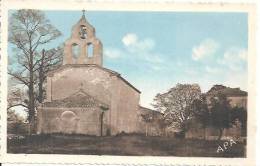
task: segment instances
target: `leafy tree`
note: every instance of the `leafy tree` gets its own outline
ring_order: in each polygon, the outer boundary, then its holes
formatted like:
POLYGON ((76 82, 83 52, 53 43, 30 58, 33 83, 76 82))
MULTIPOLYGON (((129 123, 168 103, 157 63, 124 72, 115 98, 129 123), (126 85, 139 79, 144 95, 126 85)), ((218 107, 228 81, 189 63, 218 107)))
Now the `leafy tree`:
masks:
POLYGON ((19 10, 11 14, 9 24, 9 41, 15 49, 16 55, 11 57, 10 60, 12 61, 8 70, 8 73, 20 83, 24 85, 27 89, 28 93, 28 100, 25 107, 28 109, 28 119, 31 125, 31 129, 34 129, 35 117, 35 111, 37 95, 36 90, 38 79, 38 74, 42 56, 38 53, 44 46, 46 44, 50 42, 60 36, 62 34, 52 25, 51 25, 49 20, 45 18, 44 13, 38 10, 19 10))
POLYGON ((206 129, 207 127, 210 123, 210 113, 208 107, 206 96, 203 93, 199 99, 195 99, 192 104, 192 107, 191 105, 194 114, 194 118, 195 117, 197 122, 199 122, 202 126, 202 127, 204 130, 204 140, 206 137, 206 129))
POLYGON ((164 114, 164 118, 167 124, 175 129, 180 130, 181 132, 185 134, 189 127, 189 123, 190 121, 194 116, 192 105, 195 100, 200 98, 201 92, 199 85, 195 84, 177 84, 176 86, 172 88, 167 92, 163 94, 157 94, 154 100, 155 103, 154 106, 157 110, 158 111, 163 113, 164 114))
POLYGON ((219 93, 210 98, 210 107, 211 115, 210 122, 212 126, 219 130, 219 133, 218 140, 220 140, 223 134, 223 130, 226 128, 230 128, 231 126, 231 112, 232 108, 231 107, 230 102, 225 95, 219 93))
POLYGON ((246 137, 247 131, 247 110, 245 108, 241 107, 234 107, 233 109, 232 107, 231 114, 231 119, 232 123, 235 123, 237 119, 238 121, 239 119, 239 121, 241 124, 242 135, 245 135, 246 137))

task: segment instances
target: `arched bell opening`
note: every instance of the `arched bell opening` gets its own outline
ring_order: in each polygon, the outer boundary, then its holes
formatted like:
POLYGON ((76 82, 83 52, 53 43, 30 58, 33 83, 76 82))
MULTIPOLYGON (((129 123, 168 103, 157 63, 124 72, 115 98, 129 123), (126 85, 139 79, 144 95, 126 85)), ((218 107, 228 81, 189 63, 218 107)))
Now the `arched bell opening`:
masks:
POLYGON ((80 56, 80 48, 78 44, 74 43, 72 45, 72 56, 75 60, 79 58, 78 57, 80 56))
POLYGON ((87 50, 86 54, 87 52, 87 57, 90 58, 92 58, 94 55, 94 47, 92 43, 88 43, 87 46, 87 50))

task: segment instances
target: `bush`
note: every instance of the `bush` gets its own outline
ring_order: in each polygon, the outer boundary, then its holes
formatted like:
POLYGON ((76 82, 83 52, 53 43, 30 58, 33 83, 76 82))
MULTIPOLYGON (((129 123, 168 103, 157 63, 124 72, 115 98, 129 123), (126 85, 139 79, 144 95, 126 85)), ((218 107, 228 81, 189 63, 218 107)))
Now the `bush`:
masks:
POLYGON ((25 135, 23 134, 27 134, 30 132, 28 131, 29 127, 28 124, 27 124, 20 122, 15 122, 11 123, 9 122, 7 126, 7 133, 10 134, 21 134, 25 135))

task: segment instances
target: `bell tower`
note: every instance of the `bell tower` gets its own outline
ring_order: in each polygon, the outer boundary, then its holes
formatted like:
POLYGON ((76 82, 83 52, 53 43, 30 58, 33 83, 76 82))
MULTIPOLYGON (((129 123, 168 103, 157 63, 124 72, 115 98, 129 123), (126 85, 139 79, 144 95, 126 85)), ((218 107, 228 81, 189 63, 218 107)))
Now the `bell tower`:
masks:
POLYGON ((63 65, 68 64, 93 64, 97 65, 102 66, 103 57, 102 52, 102 44, 100 40, 96 38, 95 33, 95 28, 90 24, 88 22, 85 17, 85 12, 83 9, 83 13, 81 18, 77 23, 77 24, 72 27, 72 31, 71 36, 65 43, 64 51, 63 64, 63 65))

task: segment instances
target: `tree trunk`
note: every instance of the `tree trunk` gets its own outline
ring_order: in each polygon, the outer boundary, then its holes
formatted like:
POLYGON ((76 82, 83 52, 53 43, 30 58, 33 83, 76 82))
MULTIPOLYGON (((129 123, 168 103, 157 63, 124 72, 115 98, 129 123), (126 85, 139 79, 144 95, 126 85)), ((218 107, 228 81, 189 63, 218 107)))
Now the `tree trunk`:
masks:
POLYGON ((35 103, 34 99, 35 101, 34 96, 34 88, 32 83, 30 83, 29 90, 29 109, 28 107, 29 113, 28 120, 30 124, 30 133, 31 135, 34 131, 35 125, 35 105, 34 101, 35 103))
POLYGON ((43 101, 43 83, 41 82, 39 82, 38 87, 39 85, 38 90, 39 90, 38 99, 39 103, 42 103, 43 101))
POLYGON ((39 70, 39 76, 38 91, 39 91, 38 94, 38 99, 39 103, 42 103, 44 98, 44 94, 42 93, 44 93, 43 86, 44 79, 44 75, 42 67, 40 67, 39 70))
POLYGON ((223 129, 221 129, 223 128, 219 129, 219 133, 218 140, 219 142, 221 140, 223 133, 223 129))
POLYGON ((30 133, 31 135, 34 131, 35 127, 35 104, 34 87, 34 74, 33 76, 34 72, 33 59, 33 53, 31 47, 31 42, 30 45, 30 52, 29 69, 29 103, 28 107, 29 113, 28 119, 30 124, 30 133))
POLYGON ((43 97, 43 93, 44 89, 43 91, 44 74, 44 68, 43 70, 44 66, 45 50, 43 49, 42 51, 41 62, 39 66, 39 71, 38 71, 39 73, 39 77, 38 90, 39 91, 38 98, 39 103, 42 103, 43 101, 44 95, 43 97))

